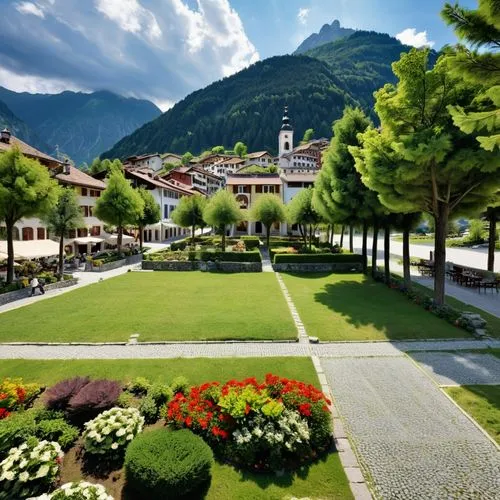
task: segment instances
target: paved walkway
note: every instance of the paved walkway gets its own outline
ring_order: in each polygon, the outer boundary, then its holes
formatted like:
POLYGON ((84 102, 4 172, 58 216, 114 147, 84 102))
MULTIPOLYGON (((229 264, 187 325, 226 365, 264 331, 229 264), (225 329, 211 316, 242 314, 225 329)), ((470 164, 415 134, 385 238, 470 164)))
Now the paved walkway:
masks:
POLYGON ((352 440, 361 463, 372 479, 374 492, 378 497, 386 499, 498 499, 500 488, 500 454, 495 446, 439 389, 432 380, 407 357, 389 357, 325 359, 321 362, 325 372, 339 412, 344 421, 347 434, 352 440))
POLYGON ((269 250, 265 247, 261 246, 259 249, 261 254, 262 262, 262 271, 265 272, 274 272, 270 258, 269 250))

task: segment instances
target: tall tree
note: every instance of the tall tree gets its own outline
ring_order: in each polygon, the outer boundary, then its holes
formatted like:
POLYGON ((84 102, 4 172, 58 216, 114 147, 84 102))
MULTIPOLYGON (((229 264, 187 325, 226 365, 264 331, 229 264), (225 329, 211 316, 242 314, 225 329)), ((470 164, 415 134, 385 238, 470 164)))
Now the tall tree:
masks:
POLYGON ((478 110, 468 112, 459 105, 449 105, 449 110, 453 117, 454 123, 463 131, 467 133, 481 132, 477 139, 485 150, 492 151, 496 148, 500 149, 500 52, 500 3, 496 0, 479 0, 478 8, 474 10, 461 7, 458 3, 453 5, 446 3, 441 14, 446 23, 453 27, 458 38, 467 45, 460 44, 448 51, 450 62, 450 67, 457 75, 470 81, 481 85, 483 89, 476 99, 479 105, 478 110))
POLYGON ((113 169, 118 169, 123 171, 123 166, 120 160, 116 159, 112 160, 106 159, 101 160, 100 158, 95 158, 92 162, 89 172, 90 175, 94 175, 101 172, 105 171, 109 173, 113 169))
POLYGON ((241 158, 242 158, 247 155, 247 147, 243 142, 239 141, 235 143, 234 149, 234 153, 241 158))
POLYGON ((26 157, 15 147, 4 153, 0 154, 0 220, 4 221, 6 226, 7 246, 7 283, 12 283, 14 276, 14 252, 13 235, 15 223, 23 218, 41 215, 51 208, 57 202, 58 183, 51 178, 48 169, 35 160, 26 157))
POLYGON ((97 199, 94 211, 95 216, 107 223, 117 227, 117 252, 121 253, 123 230, 126 225, 135 225, 139 217, 141 217, 144 207, 144 202, 138 192, 132 188, 129 181, 124 176, 123 172, 113 168, 107 179, 107 186, 100 198, 97 199))
POLYGON ((396 86, 387 85, 376 93, 376 110, 381 122, 381 131, 370 129, 361 136, 363 149, 350 148, 356 159, 356 167, 362 176, 362 180, 369 188, 378 192, 380 201, 392 211, 406 213, 422 211, 431 214, 435 221, 435 274, 434 301, 440 305, 444 303, 446 238, 448 220, 451 214, 482 210, 500 185, 500 155, 483 150, 474 137, 466 135, 454 126, 446 107, 450 104, 466 106, 472 101, 477 88, 451 74, 446 57, 441 57, 432 70, 428 69, 428 50, 413 49, 393 65, 393 70, 399 81, 396 86))
POLYGON ((195 231, 197 227, 204 227, 205 223, 203 215, 206 204, 206 198, 199 194, 194 194, 196 195, 182 197, 178 205, 172 213, 171 217, 175 224, 185 228, 191 228, 191 245, 194 246, 195 240, 195 231))
MULTIPOLYGON (((355 162, 348 148, 352 146, 360 146, 358 134, 365 131, 371 123, 361 110, 357 108, 345 107, 342 118, 335 122, 333 126, 333 138, 324 158, 323 166, 316 179, 313 201, 314 207, 327 221, 350 226, 349 241, 352 252, 352 239, 353 225, 358 224, 363 225, 363 242, 362 246, 363 264, 363 272, 367 272, 367 239, 368 225, 376 223, 375 218, 382 209, 375 193, 371 191, 362 183, 360 175, 354 167, 355 162)), ((377 234, 374 235, 375 255, 376 250, 377 234)))
POLYGON ((270 231, 273 224, 283 222, 286 218, 285 208, 280 198, 273 194, 263 194, 255 202, 251 210, 251 216, 252 220, 259 221, 266 227, 266 245, 269 249, 270 231))
POLYGON ((222 251, 225 251, 226 245, 226 232, 227 226, 237 223, 242 219, 242 213, 234 195, 225 190, 220 190, 211 198, 210 198, 203 212, 203 218, 207 224, 216 228, 222 237, 221 246, 222 251))
POLYGON ((492 205, 487 208, 484 215, 488 222, 489 229, 488 230, 488 248, 487 269, 493 272, 494 270, 496 243, 498 239, 497 228, 497 222, 500 221, 500 191, 496 197, 495 201, 492 205))
POLYGON ((148 225, 155 224, 159 222, 161 218, 161 211, 159 205, 150 191, 143 187, 140 187, 137 191, 143 202, 143 210, 137 218, 136 223, 139 233, 140 249, 143 250, 143 236, 144 228, 148 225))
POLYGON ((305 131, 302 139, 301 144, 304 144, 309 142, 313 139, 314 135, 314 129, 312 128, 310 128, 305 131))
POLYGON ((185 166, 189 165, 190 162, 193 158, 193 154, 189 152, 187 152, 183 154, 181 158, 181 164, 185 166))
POLYGON ((84 226, 84 222, 74 189, 70 187, 61 187, 58 193, 57 202, 41 217, 50 231, 59 237, 59 245, 58 274, 59 280, 63 280, 64 270, 64 238, 69 236, 69 231, 84 226))
POLYGON ((312 203, 313 197, 313 188, 308 188, 300 191, 295 195, 287 205, 288 219, 291 224, 298 224, 305 246, 309 246, 310 251, 312 248, 312 241, 317 225, 323 221, 321 215, 317 212, 312 203))
POLYGON ((224 146, 214 146, 213 148, 212 146, 211 153, 214 154, 222 154, 226 151, 225 150, 224 146))

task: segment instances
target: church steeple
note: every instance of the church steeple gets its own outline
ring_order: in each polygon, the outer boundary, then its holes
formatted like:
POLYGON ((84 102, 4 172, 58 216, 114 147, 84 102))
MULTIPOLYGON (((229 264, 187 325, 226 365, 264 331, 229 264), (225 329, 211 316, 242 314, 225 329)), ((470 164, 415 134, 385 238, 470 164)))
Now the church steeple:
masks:
POLYGON ((279 157, 281 157, 285 154, 290 153, 293 149, 293 129, 290 123, 290 120, 288 116, 288 106, 285 106, 282 121, 282 125, 279 134, 279 157))
POLYGON ((288 106, 284 106, 284 114, 282 120, 282 125, 281 130, 289 130, 289 131, 293 130, 293 129, 290 124, 290 121, 288 115, 288 106))

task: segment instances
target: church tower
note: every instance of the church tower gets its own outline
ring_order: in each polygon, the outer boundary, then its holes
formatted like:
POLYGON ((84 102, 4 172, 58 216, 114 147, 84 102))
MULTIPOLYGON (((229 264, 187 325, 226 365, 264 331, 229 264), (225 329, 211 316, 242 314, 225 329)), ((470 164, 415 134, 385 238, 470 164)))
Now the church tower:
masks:
POLYGON ((288 106, 284 106, 284 114, 282 120, 282 125, 279 134, 279 159, 285 154, 290 153, 293 149, 293 129, 290 123, 288 115, 288 106))

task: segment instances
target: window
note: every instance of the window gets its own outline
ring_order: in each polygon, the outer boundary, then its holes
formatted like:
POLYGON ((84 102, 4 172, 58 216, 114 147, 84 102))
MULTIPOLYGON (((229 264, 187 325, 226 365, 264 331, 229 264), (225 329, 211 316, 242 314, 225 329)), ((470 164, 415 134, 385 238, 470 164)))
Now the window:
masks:
POLYGON ((247 192, 246 191, 246 186, 242 185, 238 185, 237 188, 238 188, 237 192, 240 194, 247 192))
POLYGON ((284 149, 287 150, 291 149, 290 148, 290 145, 288 141, 286 141, 284 145, 284 149))
POLYGON ((101 230, 100 226, 93 226, 91 229, 91 235, 94 236, 99 236, 101 232, 101 230))
POLYGON ((88 191, 87 188, 82 187, 81 190, 82 197, 83 196, 87 196, 88 191))
POLYGON ((262 223, 259 221, 258 220, 255 224, 255 232, 260 234, 261 232, 262 234, 262 223))
POLYGON ((33 228, 29 227, 24 227, 22 230, 22 239, 23 241, 32 240, 34 239, 34 235, 33 228))
POLYGON ((80 228, 77 230, 77 234, 79 238, 82 237, 86 237, 88 235, 88 231, 87 228, 80 228))
POLYGON ((164 219, 168 219, 168 205, 164 205, 164 219))
POLYGON ((170 205, 169 208, 169 212, 171 218, 172 213, 175 209, 176 207, 174 205, 170 205))
POLYGON ((93 215, 93 207, 91 206, 89 206, 88 209, 89 216, 92 217, 93 215))
POLYGON ((81 206, 80 208, 83 216, 86 217, 90 216, 89 215, 89 207, 87 206, 81 206))
POLYGON ((300 188, 302 187, 302 183, 300 182, 288 182, 288 187, 291 188, 300 188))
POLYGON ((68 237, 71 239, 77 238, 76 237, 76 230, 74 229, 70 229, 68 233, 68 237))
POLYGON ((275 186, 271 185, 264 185, 263 188, 263 192, 266 193, 274 193, 275 191, 275 186))
POLYGON ((44 240, 45 238, 45 229, 40 227, 38 228, 37 229, 37 240, 44 240))

